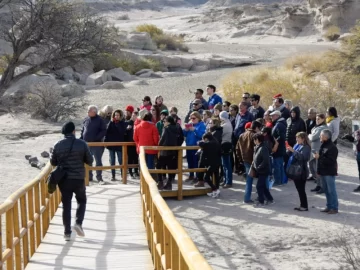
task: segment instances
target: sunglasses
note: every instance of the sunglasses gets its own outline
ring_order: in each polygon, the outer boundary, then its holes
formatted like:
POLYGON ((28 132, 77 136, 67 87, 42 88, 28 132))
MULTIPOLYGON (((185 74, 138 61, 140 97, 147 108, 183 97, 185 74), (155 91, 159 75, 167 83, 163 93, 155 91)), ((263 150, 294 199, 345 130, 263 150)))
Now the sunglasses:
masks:
POLYGON ((248 99, 250 97, 243 96, 242 98, 244 99, 248 99))
POLYGON ((198 106, 200 104, 196 103, 193 103, 193 106, 198 106))

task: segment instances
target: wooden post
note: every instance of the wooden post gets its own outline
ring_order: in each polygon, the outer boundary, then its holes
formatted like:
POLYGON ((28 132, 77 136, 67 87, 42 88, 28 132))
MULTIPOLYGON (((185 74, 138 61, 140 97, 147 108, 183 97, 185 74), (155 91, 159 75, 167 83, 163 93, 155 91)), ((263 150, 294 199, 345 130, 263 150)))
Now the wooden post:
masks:
POLYGON ((172 235, 171 237, 171 269, 174 270, 179 270, 179 264, 180 260, 179 256, 180 254, 179 249, 175 240, 172 235))
POLYGON ((46 204, 46 192, 45 179, 42 179, 40 183, 41 191, 41 205, 45 207, 45 209, 43 213, 42 214, 42 237, 44 238, 48 228, 48 214, 46 204))
POLYGON ((127 175, 128 155, 128 149, 127 145, 123 145, 125 146, 122 146, 122 165, 124 165, 124 167, 122 169, 122 182, 123 184, 127 184, 127 175))
POLYGON ((86 163, 85 165, 85 185, 88 186, 89 186, 89 167, 86 163))
MULTIPOLYGON (((21 220, 21 225, 24 229, 28 230, 28 225, 27 210, 26 195, 24 195, 20 198, 20 202, 21 220)), ((28 264, 29 258, 29 249, 28 232, 26 232, 22 239, 23 255, 23 257, 24 269, 27 264, 28 264)), ((45 211, 44 214, 46 211, 45 209, 45 211)))
POLYGON ((183 177, 182 168, 182 158, 183 150, 181 149, 179 150, 178 151, 178 172, 179 170, 178 177, 178 194, 177 198, 178 200, 182 200, 183 198, 183 192, 182 188, 183 182, 182 182, 183 177))
POLYGON ((20 237, 19 217, 19 208, 18 202, 16 202, 13 207, 13 216, 14 232, 14 236, 16 239, 17 237, 19 241, 16 245, 14 249, 15 251, 15 266, 17 270, 21 270, 22 268, 21 262, 22 262, 21 254, 20 237))
POLYGON ((34 211, 33 188, 31 188, 28 192, 28 198, 27 196, 28 201, 29 221, 33 222, 33 224, 30 229, 30 257, 32 257, 35 252, 35 236, 34 225, 35 227, 34 220, 34 211))
POLYGON ((41 236, 41 224, 40 201, 40 196, 39 187, 39 183, 35 185, 35 212, 38 216, 38 218, 35 223, 34 225, 36 226, 36 248, 40 245, 42 237, 41 236))
POLYGON ((6 248, 11 250, 11 254, 6 261, 7 268, 8 270, 12 270, 14 269, 13 258, 13 252, 14 254, 13 245, 13 229, 14 225, 13 218, 13 207, 6 212, 6 248))
POLYGON ((170 269, 171 267, 171 246, 170 233, 166 226, 164 225, 163 231, 164 233, 163 237, 164 241, 164 245, 165 263, 166 269, 170 269))

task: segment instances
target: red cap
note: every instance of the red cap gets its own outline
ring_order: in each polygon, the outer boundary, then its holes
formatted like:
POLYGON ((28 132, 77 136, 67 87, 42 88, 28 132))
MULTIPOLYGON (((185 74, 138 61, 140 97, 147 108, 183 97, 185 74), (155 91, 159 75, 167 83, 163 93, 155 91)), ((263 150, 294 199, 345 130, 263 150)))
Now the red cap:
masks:
POLYGON ((130 105, 128 105, 127 107, 126 105, 125 111, 129 111, 131 113, 135 112, 134 111, 134 107, 130 105))
POLYGON ((282 98, 282 94, 278 94, 274 96, 273 95, 273 99, 275 99, 282 98))
POLYGON ((247 129, 251 128, 252 122, 249 122, 245 124, 245 129, 247 129))

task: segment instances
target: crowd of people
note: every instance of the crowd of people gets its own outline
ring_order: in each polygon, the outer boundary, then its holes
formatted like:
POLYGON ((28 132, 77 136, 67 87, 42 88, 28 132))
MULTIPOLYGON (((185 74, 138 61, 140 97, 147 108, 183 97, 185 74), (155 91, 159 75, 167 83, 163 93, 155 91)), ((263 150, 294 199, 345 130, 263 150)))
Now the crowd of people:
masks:
MULTIPOLYGON (((190 182, 196 187, 204 187, 206 183, 213 189, 208 195, 215 198, 221 193, 220 186, 224 189, 231 188, 234 174, 243 175, 246 180, 245 192, 243 202, 260 207, 275 203, 270 191, 273 186, 284 185, 293 180, 300 199, 300 205, 293 210, 300 211, 308 211, 307 195, 305 191, 306 181, 315 180, 316 186, 310 191, 326 195, 327 203, 324 213, 334 214, 338 212, 338 202, 335 183, 338 151, 336 144, 339 135, 340 121, 336 108, 330 106, 326 112, 319 112, 314 108, 309 108, 306 121, 302 119, 300 108, 279 94, 273 96, 272 105, 266 110, 260 106, 261 97, 257 94, 244 93, 241 102, 237 105, 224 100, 217 94, 215 85, 208 85, 205 91, 209 99, 204 99, 204 90, 197 89, 183 122, 178 115, 178 109, 174 107, 168 108, 164 103, 163 96, 156 96, 153 101, 148 95, 144 97, 140 106, 127 105, 124 110, 115 110, 110 106, 106 106, 98 112, 97 106, 88 106, 88 116, 84 121, 80 138, 88 142, 135 142, 136 146, 128 148, 128 164, 138 164, 139 146, 181 146, 185 140, 186 146, 199 146, 200 150, 186 150, 186 158, 189 169, 206 168, 206 173, 190 173, 185 181, 190 182), (252 188, 254 179, 257 179, 256 189, 258 198, 253 199, 252 188)), ((146 164, 149 169, 166 169, 173 170, 177 168, 178 160, 177 151, 169 151, 145 150, 146 164)), ((176 175, 159 174, 155 177, 160 190, 171 190, 176 175)), ((110 164, 122 163, 122 147, 108 146, 110 164)), ((97 166, 102 166, 102 157, 105 147, 89 147, 97 166)), ((139 175, 139 169, 129 169, 130 176, 136 179, 139 175)), ((103 185, 102 170, 96 172, 96 179, 103 185)), ((116 181, 116 170, 112 170, 112 180, 116 181)), ((91 172, 90 181, 94 178, 91 172)))

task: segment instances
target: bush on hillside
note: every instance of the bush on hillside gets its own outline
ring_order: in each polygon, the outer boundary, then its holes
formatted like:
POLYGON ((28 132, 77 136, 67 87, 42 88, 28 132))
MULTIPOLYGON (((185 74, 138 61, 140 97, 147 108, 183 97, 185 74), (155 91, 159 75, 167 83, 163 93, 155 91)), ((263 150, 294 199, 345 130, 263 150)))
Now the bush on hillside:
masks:
POLYGON ((323 36, 328 40, 330 41, 334 41, 338 39, 340 37, 341 29, 339 27, 335 26, 330 26, 326 31, 323 36))
POLYGON ((118 20, 129 20, 130 19, 128 14, 122 14, 124 15, 120 15, 117 19, 118 20))
POLYGON ((145 32, 149 33, 152 39, 157 46, 160 50, 171 50, 188 52, 189 48, 184 44, 184 36, 182 35, 177 35, 167 34, 163 32, 163 30, 154 25, 148 24, 137 25, 136 30, 138 32, 145 32))
POLYGON ((146 58, 142 58, 138 60, 134 60, 129 58, 119 58, 110 54, 102 54, 94 59, 93 58, 94 66, 94 71, 97 72, 101 70, 109 70, 115 68, 121 68, 125 71, 129 72, 130 74, 134 74, 142 69, 151 69, 156 72, 162 70, 162 65, 160 61, 154 59, 146 58))

